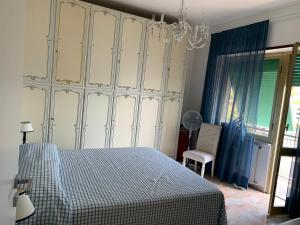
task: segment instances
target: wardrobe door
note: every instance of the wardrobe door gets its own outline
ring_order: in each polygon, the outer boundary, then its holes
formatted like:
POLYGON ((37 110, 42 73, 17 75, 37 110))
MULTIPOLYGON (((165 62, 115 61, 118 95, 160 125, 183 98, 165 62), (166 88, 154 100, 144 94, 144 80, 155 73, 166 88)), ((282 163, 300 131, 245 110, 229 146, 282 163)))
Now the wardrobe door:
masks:
POLYGON ((21 121, 31 121, 34 131, 27 134, 27 142, 48 142, 47 126, 48 122, 49 114, 49 86, 38 85, 38 86, 30 84, 24 84, 23 89, 22 100, 22 104, 21 121))
POLYGON ((152 27, 148 24, 147 28, 145 57, 144 60, 144 71, 143 76, 142 89, 145 91, 158 92, 162 92, 162 84, 164 72, 164 68, 166 64, 166 48, 167 44, 166 40, 167 36, 167 29, 160 30, 156 25, 152 27))
POLYGON ((82 147, 86 149, 89 148, 101 148, 108 147, 109 143, 110 126, 109 121, 110 123, 110 115, 111 109, 110 109, 112 94, 110 93, 106 93, 98 91, 94 91, 88 90, 90 91, 86 91, 85 97, 84 118, 82 137, 82 147))
POLYGON ((89 15, 89 5, 80 1, 72 0, 58 0, 57 13, 56 21, 57 19, 56 29, 55 54, 54 79, 54 83, 60 84, 77 85, 82 85, 83 81, 85 66, 85 62, 87 35, 87 31, 89 15))
POLYGON ((157 136, 159 120, 160 101, 160 97, 154 96, 141 96, 139 107, 140 107, 139 111, 139 115, 137 133, 137 141, 136 139, 137 146, 142 147, 153 147, 153 148, 157 147, 157 136))
POLYGON ((180 123, 181 107, 181 103, 180 99, 174 98, 168 98, 168 97, 163 99, 163 105, 161 127, 160 151, 169 156, 175 158, 176 156, 178 141, 179 129, 180 123))
POLYGON ((51 20, 53 20, 53 13, 54 1, 48 0, 27 0, 27 11, 25 20, 25 24, 24 51, 24 76, 25 80, 32 80, 41 82, 45 82, 49 81, 49 70, 51 62, 50 52, 52 47, 52 42, 53 34, 51 20))
POLYGON ((120 94, 120 93, 115 95, 114 106, 113 118, 112 123, 112 138, 111 147, 133 147, 134 145, 136 121, 136 116, 137 96, 133 95, 125 94, 120 94))
POLYGON ((96 6, 92 6, 91 19, 90 25, 89 56, 87 82, 87 86, 93 86, 111 89, 113 81, 113 75, 115 64, 117 45, 118 32, 119 13, 100 7, 96 6))
POLYGON ((51 142, 58 145, 62 149, 75 149, 79 148, 80 144, 80 128, 81 130, 80 121, 81 116, 82 94, 82 90, 78 89, 72 89, 55 87, 52 92, 52 100, 51 121, 50 125, 51 131, 51 142))
POLYGON ((182 41, 177 43, 175 40, 172 41, 172 45, 171 50, 170 59, 168 71, 167 90, 168 93, 177 94, 181 94, 183 93, 185 77, 185 70, 186 54, 187 52, 186 47, 187 41, 188 40, 184 39, 182 41))
POLYGON ((144 21, 137 17, 131 16, 125 15, 127 14, 122 14, 121 21, 121 34, 119 52, 119 60, 118 62, 119 66, 118 71, 119 71, 117 79, 117 89, 130 90, 134 90, 138 89, 138 85, 140 81, 140 75, 139 77, 141 66, 142 57, 143 37, 143 29, 144 21))

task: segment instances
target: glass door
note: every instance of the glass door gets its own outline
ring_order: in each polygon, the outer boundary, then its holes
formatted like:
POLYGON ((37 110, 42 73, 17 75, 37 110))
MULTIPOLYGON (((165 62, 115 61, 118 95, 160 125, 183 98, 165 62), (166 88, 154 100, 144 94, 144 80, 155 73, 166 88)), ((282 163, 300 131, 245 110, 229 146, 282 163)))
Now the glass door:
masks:
POLYGON ((276 145, 275 151, 276 153, 274 165, 274 172, 271 187, 271 196, 269 210, 270 214, 281 214, 287 212, 285 211, 288 201, 290 187, 291 189, 294 166, 297 154, 299 154, 299 143, 298 145, 300 122, 300 50, 299 43, 294 44, 292 54, 290 55, 288 71, 283 86, 283 97, 280 111, 274 119, 279 121, 279 126, 275 145, 276 145))

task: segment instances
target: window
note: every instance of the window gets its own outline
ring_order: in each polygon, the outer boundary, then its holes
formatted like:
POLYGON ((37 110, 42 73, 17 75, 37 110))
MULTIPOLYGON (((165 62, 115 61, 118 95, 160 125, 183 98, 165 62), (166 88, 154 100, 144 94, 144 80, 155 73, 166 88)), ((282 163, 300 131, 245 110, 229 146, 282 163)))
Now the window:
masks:
POLYGON ((272 124, 272 116, 273 106, 276 88, 276 84, 278 73, 280 63, 280 59, 266 59, 264 62, 264 68, 263 72, 260 92, 257 113, 257 120, 256 135, 262 136, 265 137, 269 137, 269 132, 271 128, 272 124))
POLYGON ((229 117, 233 116, 233 120, 238 118, 238 111, 236 103, 233 107, 234 90, 231 85, 230 87, 230 93, 228 101, 228 107, 226 115, 226 122, 228 122, 232 119, 229 117), (233 115, 231 115, 232 110, 234 110, 233 115))
MULTIPOLYGON (((257 125, 255 131, 256 136, 266 142, 271 142, 271 132, 273 124, 272 116, 275 106, 276 89, 277 79, 279 75, 280 65, 282 62, 282 54, 276 55, 266 55, 266 58, 264 62, 264 67, 261 84, 258 104, 257 113, 257 125)), ((295 147, 298 141, 297 137, 300 130, 300 54, 296 59, 295 69, 289 109, 284 140, 284 147, 295 147)), ((228 81, 226 99, 222 114, 223 122, 229 122, 232 110, 234 111, 232 120, 237 118, 239 114, 237 105, 233 105, 234 99, 234 88, 231 84, 229 79, 228 81)), ((253 126, 249 125, 248 124, 249 132, 252 132, 253 126)))
POLYGON ((298 135, 300 126, 300 55, 296 56, 296 60, 294 72, 293 81, 290 98, 288 116, 286 124, 286 128, 285 132, 284 137, 283 147, 292 148, 296 148, 298 143, 298 135))
MULTIPOLYGON (((277 78, 280 65, 280 58, 266 58, 264 62, 264 67, 261 84, 257 111, 257 124, 255 134, 264 138, 265 139, 270 137, 270 132, 272 124, 272 119, 273 107, 275 98, 277 78)), ((233 116, 235 120, 238 116, 238 109, 237 105, 233 105, 234 89, 228 80, 228 92, 227 90, 228 95, 226 103, 227 107, 224 108, 225 112, 223 113, 224 117, 224 121, 229 122, 231 118, 230 118, 232 110, 234 110, 233 116)), ((249 132, 253 132, 252 128, 254 127, 249 124, 249 132)), ((299 85, 300 83, 300 75, 299 77, 299 85)))

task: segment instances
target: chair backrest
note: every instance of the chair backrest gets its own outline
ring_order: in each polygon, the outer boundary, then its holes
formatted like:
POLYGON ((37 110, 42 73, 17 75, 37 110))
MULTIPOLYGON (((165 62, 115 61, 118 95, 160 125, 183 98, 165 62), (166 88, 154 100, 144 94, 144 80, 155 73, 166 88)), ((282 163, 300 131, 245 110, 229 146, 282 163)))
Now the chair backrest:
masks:
POLYGON ((209 124, 207 123, 202 123, 198 137, 196 150, 198 150, 210 153, 214 155, 215 156, 216 155, 219 141, 222 128, 221 126, 209 124))

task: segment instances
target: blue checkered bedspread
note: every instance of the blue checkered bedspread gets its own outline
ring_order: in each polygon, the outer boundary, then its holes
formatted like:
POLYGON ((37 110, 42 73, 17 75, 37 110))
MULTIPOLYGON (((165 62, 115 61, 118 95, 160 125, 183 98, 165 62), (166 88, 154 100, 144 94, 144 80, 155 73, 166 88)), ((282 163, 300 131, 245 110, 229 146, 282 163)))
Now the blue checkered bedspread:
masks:
POLYGON ((60 150, 56 145, 48 144, 25 144, 20 146, 19 169, 19 177, 33 177, 32 191, 30 197, 36 209, 35 215, 18 224, 53 225, 90 225, 94 224, 105 225, 188 225, 227 225, 223 194, 212 184, 155 149, 147 148, 92 149, 86 150, 60 150))

